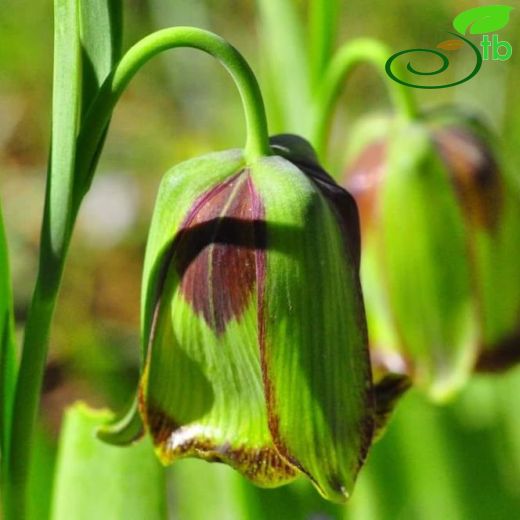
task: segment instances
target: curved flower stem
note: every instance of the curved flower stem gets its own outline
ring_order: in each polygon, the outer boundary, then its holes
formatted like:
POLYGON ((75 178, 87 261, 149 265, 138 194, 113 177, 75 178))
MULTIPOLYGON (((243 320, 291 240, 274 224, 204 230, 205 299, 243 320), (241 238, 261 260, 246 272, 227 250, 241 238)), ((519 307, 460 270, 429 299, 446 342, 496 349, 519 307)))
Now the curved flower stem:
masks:
POLYGON ((240 93, 245 111, 247 131, 245 154, 248 162, 270 153, 266 119, 262 97, 255 77, 248 64, 238 51, 223 39, 212 33, 200 29, 185 27, 177 27, 159 31, 144 38, 129 50, 105 81, 92 104, 77 137, 72 200, 67 217, 68 225, 58 248, 49 248, 50 216, 54 210, 48 192, 46 199, 38 276, 27 320, 23 348, 15 397, 7 484, 4 496, 7 520, 15 520, 25 518, 27 483, 33 430, 39 402, 39 396, 47 354, 50 330, 66 257, 75 221, 83 198, 90 186, 113 109, 129 82, 142 66, 154 56, 165 50, 178 47, 197 48, 219 59, 233 77, 240 93))
POLYGON ((85 122, 78 138, 78 185, 80 198, 88 190, 93 173, 92 161, 98 157, 96 152, 115 105, 128 84, 141 67, 157 54, 169 49, 181 47, 195 48, 207 53, 218 59, 230 73, 234 80, 241 96, 246 119, 247 140, 245 147, 246 158, 250 161, 270 153, 269 141, 265 111, 260 89, 253 73, 246 61, 238 51, 224 39, 208 31, 190 27, 175 27, 158 31, 144 38, 128 51, 105 82, 87 115, 85 122))
POLYGON ((359 64, 370 63, 379 71, 385 80, 393 103, 398 113, 407 118, 415 118, 417 114, 417 108, 411 92, 408 88, 388 78, 385 72, 385 63, 392 53, 388 47, 377 40, 361 38, 348 43, 339 49, 327 69, 322 85, 317 94, 315 106, 315 114, 312 132, 312 141, 320 158, 325 154, 330 128, 331 120, 335 105, 344 84, 352 70, 359 64))

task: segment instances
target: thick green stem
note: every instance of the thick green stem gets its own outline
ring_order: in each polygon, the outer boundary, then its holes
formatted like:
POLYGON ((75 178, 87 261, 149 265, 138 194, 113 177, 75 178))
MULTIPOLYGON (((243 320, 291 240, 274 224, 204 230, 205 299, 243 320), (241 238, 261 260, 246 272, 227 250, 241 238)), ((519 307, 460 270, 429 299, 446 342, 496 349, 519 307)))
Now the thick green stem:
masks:
POLYGON ((358 64, 370 63, 379 71, 387 86, 393 103, 398 113, 407 118, 414 118, 418 115, 415 101, 409 88, 391 80, 385 74, 385 63, 392 53, 385 45, 376 40, 362 38, 350 42, 339 49, 329 66, 317 95, 311 141, 314 145, 320 158, 324 156, 330 130, 330 125, 336 102, 349 75, 358 64))
POLYGON ((23 353, 18 376, 14 407, 15 412, 12 427, 9 472, 6 484, 5 503, 5 515, 7 519, 14 520, 25 518, 25 493, 28 475, 34 422, 38 406, 49 337, 50 327, 55 306, 60 277, 59 273, 52 276, 55 281, 51 290, 45 278, 45 274, 40 271, 33 296, 26 325, 23 353))
POLYGON ((309 19, 310 23, 310 60, 312 85, 314 90, 318 88, 321 82, 322 77, 326 69, 332 54, 340 12, 340 4, 339 0, 311 0, 310 5, 309 19))
POLYGON ((85 122, 78 138, 78 193, 81 198, 88 189, 93 173, 92 160, 97 156, 96 152, 115 105, 128 84, 142 66, 157 54, 169 49, 183 47, 199 49, 217 58, 231 74, 237 86, 242 99, 246 120, 247 138, 245 148, 247 160, 252 161, 262 156, 271 154, 264 106, 260 90, 255 77, 248 64, 239 52, 225 40, 210 32, 192 27, 176 27, 158 31, 146 37, 132 47, 125 55, 103 85, 86 118, 85 122))
POLYGON ((13 306, 11 280, 7 244, 4 229, 2 213, 0 208, 0 458, 0 498, 5 494, 5 482, 7 482, 7 464, 9 449, 10 428, 17 367, 16 358, 16 348, 14 334, 13 306))

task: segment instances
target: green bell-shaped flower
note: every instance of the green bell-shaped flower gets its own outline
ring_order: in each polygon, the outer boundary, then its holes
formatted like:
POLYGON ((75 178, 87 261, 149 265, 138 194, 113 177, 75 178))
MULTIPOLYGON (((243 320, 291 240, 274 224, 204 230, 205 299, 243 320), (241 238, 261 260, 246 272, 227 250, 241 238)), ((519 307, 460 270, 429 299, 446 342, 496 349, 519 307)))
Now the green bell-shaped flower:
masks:
POLYGON ((149 236, 145 262, 142 313, 144 354, 138 406, 144 425, 152 437, 159 457, 165 464, 188 456, 227 463, 259 486, 278 486, 305 474, 325 498, 339 502, 347 500, 372 440, 376 417, 363 304, 359 278, 360 246, 358 215, 355 200, 320 167, 309 144, 295 136, 278 136, 271 140, 273 154, 248 165, 241 149, 215 153, 180 164, 167 174, 161 184, 149 236))
POLYGON ((375 373, 390 371, 407 373, 435 399, 442 400, 462 386, 472 371, 485 365, 503 367, 515 357, 510 347, 520 344, 520 283, 515 260, 520 253, 520 209, 518 187, 499 167, 495 158, 493 138, 478 120, 452 110, 439 110, 412 122, 386 118, 373 118, 364 121, 353 135, 349 166, 342 183, 355 197, 359 205, 363 232, 363 254, 362 277, 370 329, 372 357, 375 373))

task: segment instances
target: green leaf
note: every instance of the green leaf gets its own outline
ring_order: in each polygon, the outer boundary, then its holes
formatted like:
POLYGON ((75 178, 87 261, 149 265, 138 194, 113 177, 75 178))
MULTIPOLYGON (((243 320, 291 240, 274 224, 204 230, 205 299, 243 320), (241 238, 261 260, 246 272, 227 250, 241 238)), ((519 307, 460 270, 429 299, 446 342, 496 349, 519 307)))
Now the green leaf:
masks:
POLYGON ((315 89, 319 86, 331 57, 334 45, 341 12, 341 2, 338 0, 311 0, 309 7, 309 45, 312 82, 312 87, 315 89))
POLYGON ((27 497, 28 495, 27 514, 27 520, 36 520, 49 519, 53 488, 53 483, 55 472, 57 445, 54 432, 51 432, 48 424, 44 424, 44 421, 40 421, 36 426, 32 439, 32 452, 29 475, 27 497))
POLYGON ((94 437, 97 427, 111 419, 111 414, 107 411, 93 411, 85 405, 80 403, 75 405, 67 411, 61 436, 58 456, 56 477, 51 516, 52 520, 87 520, 107 518, 134 520, 160 520, 166 518, 166 497, 164 471, 157 461, 148 438, 132 446, 123 448, 108 445, 94 437))
MULTIPOLYGON (((121 0, 79 0, 80 4, 80 33, 82 57, 82 107, 81 120, 84 120, 90 106, 99 92, 101 86, 121 57, 122 45, 122 9, 121 0)), ((104 144, 110 120, 109 119, 93 157, 89 157, 85 160, 90 161, 90 169, 93 173, 96 166, 104 144)), ((80 200, 84 193, 81 186, 77 186, 78 192, 75 197, 80 200)))
POLYGON ((302 23, 292 0, 257 0, 260 18, 260 32, 263 44, 263 52, 266 61, 267 75, 270 84, 267 91, 273 95, 274 100, 268 100, 267 106, 276 105, 279 109, 281 114, 280 123, 280 128, 271 128, 272 131, 288 131, 304 135, 309 132, 308 119, 311 91, 309 70, 302 23))
POLYGON ((509 21, 510 13, 513 8, 505 5, 491 5, 487 6, 476 7, 465 11, 456 16, 453 22, 453 27, 460 33, 464 35, 469 30, 469 34, 481 34, 495 32, 501 29, 507 25, 509 21))
POLYGON ((82 84, 83 112, 84 114, 97 93, 99 88, 121 56, 122 24, 122 13, 121 0, 80 0, 80 33, 82 57, 82 84))
POLYGON ((12 408, 14 393, 16 373, 13 308, 11 282, 9 264, 8 251, 3 222, 2 212, 0 206, 0 336, 0 451, 2 466, 7 459, 7 451, 9 440, 9 430, 11 422, 12 408))
POLYGON ((45 210, 41 249, 41 266, 49 271, 49 277, 44 281, 51 286, 55 284, 55 277, 59 276, 60 264, 67 248, 72 220, 72 202, 76 148, 76 137, 78 128, 81 98, 81 56, 79 34, 79 16, 77 0, 55 0, 54 5, 55 30, 54 43, 54 63, 52 125, 52 142, 47 185, 45 210))

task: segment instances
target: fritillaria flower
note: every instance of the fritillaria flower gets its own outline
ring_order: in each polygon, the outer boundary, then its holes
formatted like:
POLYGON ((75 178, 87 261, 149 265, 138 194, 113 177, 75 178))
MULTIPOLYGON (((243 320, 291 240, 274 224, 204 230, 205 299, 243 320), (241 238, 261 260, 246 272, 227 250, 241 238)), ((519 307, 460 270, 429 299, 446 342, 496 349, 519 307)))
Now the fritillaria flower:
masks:
POLYGON ((357 207, 352 197, 320 167, 309 144, 298 137, 285 135, 271 139, 273 154, 248 165, 241 149, 215 153, 180 164, 167 173, 161 184, 149 236, 145 262, 142 312, 144 354, 139 393, 139 412, 161 460, 166 464, 186 456, 227 463, 259 486, 279 486, 305 474, 325 498, 342 503, 348 497, 371 442, 377 417, 368 351, 365 316, 359 278, 360 239, 357 207))
POLYGON ((355 135, 349 166, 342 183, 355 197, 360 209, 364 245, 362 275, 370 328, 372 357, 375 372, 406 372, 435 399, 442 400, 461 387, 475 368, 502 368, 516 359, 512 347, 520 344, 520 278, 515 264, 520 252, 520 200, 518 189, 495 160, 493 135, 475 119, 450 109, 437 111, 412 122, 376 118, 364 122, 355 135))

